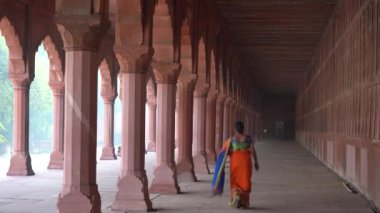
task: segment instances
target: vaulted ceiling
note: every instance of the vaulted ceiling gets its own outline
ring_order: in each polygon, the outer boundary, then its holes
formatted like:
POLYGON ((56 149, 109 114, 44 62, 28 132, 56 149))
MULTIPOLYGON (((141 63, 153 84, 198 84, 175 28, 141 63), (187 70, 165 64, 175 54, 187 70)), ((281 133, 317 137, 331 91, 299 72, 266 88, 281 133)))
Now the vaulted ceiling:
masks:
POLYGON ((233 40, 244 65, 254 76, 257 86, 263 93, 292 94, 296 93, 299 84, 302 80, 332 14, 338 0, 213 0, 218 8, 224 22, 231 32, 233 40))

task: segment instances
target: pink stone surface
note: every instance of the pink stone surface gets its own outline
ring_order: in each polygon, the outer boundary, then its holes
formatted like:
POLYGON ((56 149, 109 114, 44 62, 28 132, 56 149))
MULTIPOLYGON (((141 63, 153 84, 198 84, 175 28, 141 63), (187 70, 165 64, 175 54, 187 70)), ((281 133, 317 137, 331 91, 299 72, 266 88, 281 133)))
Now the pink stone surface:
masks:
POLYGON ((158 82, 157 89, 157 134, 156 141, 157 145, 156 148, 157 156, 156 167, 154 172, 154 176, 150 190, 151 193, 159 193, 163 194, 170 193, 179 193, 180 190, 177 179, 176 168, 174 160, 174 127, 175 101, 176 87, 174 83, 166 84, 158 82))
POLYGON ((215 149, 216 153, 219 153, 220 150, 224 141, 223 131, 224 117, 224 104, 225 98, 224 96, 219 94, 217 98, 216 107, 216 116, 215 121, 216 125, 215 136, 215 149))
POLYGON ((193 155, 194 167, 196 174, 206 174, 210 173, 207 162, 206 153, 206 100, 206 96, 205 95, 201 96, 194 96, 194 103, 193 126, 193 155))
POLYGON ((209 167, 213 165, 215 165, 216 157, 215 145, 216 133, 216 100, 217 96, 214 91, 210 91, 207 98, 206 115, 206 137, 205 135, 206 141, 206 150, 207 162, 209 167))
POLYGON ((225 101, 223 109, 223 140, 225 140, 233 135, 230 134, 230 128, 231 124, 230 123, 230 109, 231 99, 229 98, 228 97, 225 101))
POLYGON ((62 189, 58 201, 58 206, 59 212, 69 212, 79 208, 91 209, 91 212, 100 212, 100 198, 97 187, 96 180, 96 152, 97 118, 97 54, 91 51, 79 51, 66 51, 65 94, 65 123, 64 130, 65 134, 64 143, 64 169, 62 189))
POLYGON ((148 142, 147 151, 150 152, 155 152, 156 150, 156 104, 148 104, 148 142))
POLYGON ((53 96, 54 101, 53 104, 54 111, 53 118, 53 145, 52 152, 50 157, 50 161, 48 167, 50 169, 63 169, 64 135, 64 89, 63 87, 59 88, 55 88, 52 86, 53 96))
POLYGON ((114 101, 116 97, 114 96, 103 96, 104 104, 104 140, 103 145, 102 154, 100 158, 102 160, 113 160, 117 159, 115 152, 114 141, 114 101))
POLYGON ((152 210, 152 204, 149 197, 147 177, 145 169, 145 108, 146 86, 146 73, 127 73, 121 73, 121 77, 123 81, 122 118, 122 134, 121 157, 121 166, 120 175, 118 179, 118 191, 114 202, 112 206, 112 210, 121 210, 125 211, 136 210, 152 210))
POLYGON ((177 172, 178 178, 180 182, 183 181, 191 182, 196 181, 196 176, 195 176, 193 159, 192 154, 192 147, 193 137, 192 133, 193 129, 193 95, 195 83, 197 76, 194 74, 181 74, 178 81, 178 92, 179 96, 178 109, 178 140, 178 151, 177 172))
POLYGON ((29 91, 30 85, 26 79, 22 81, 18 81, 13 80, 14 98, 14 115, 13 138, 13 155, 11 158, 10 166, 7 175, 12 176, 21 176, 34 175, 34 171, 32 170, 30 154, 29 153, 29 121, 28 123, 29 115, 29 91))
POLYGON ((150 152, 155 152, 156 150, 156 125, 157 121, 156 116, 157 107, 156 100, 156 86, 152 79, 151 78, 148 82, 147 87, 147 103, 148 117, 147 121, 148 137, 148 142, 147 151, 150 152))

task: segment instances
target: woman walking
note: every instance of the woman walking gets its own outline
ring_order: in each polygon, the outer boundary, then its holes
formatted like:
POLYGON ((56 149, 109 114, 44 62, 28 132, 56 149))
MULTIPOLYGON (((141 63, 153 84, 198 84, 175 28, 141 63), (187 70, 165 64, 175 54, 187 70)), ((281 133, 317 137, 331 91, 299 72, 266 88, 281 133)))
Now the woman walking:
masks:
POLYGON ((249 200, 251 189, 252 163, 251 156, 253 156, 255 169, 258 170, 259 166, 256 152, 252 138, 249 136, 244 134, 244 125, 241 121, 234 122, 234 129, 235 131, 234 136, 225 141, 217 160, 212 188, 214 194, 220 194, 223 192, 224 178, 224 169, 227 156, 230 156, 230 181, 231 197, 229 202, 229 206, 235 208, 245 208, 249 207, 249 200))

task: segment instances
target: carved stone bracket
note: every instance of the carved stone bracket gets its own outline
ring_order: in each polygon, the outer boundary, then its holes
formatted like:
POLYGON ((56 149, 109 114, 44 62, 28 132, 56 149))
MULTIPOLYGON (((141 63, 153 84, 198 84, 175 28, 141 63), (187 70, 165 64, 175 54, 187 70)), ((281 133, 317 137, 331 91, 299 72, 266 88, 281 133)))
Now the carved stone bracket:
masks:
POLYGON ((80 50, 85 51, 85 50, 96 51, 99 49, 101 39, 106 33, 110 25, 109 22, 99 15, 76 15, 78 16, 70 15, 57 15, 56 18, 56 22, 60 33, 63 39, 65 49, 68 51, 80 50))
POLYGON ((142 73, 147 72, 152 58, 153 53, 153 49, 148 46, 144 45, 129 46, 125 45, 121 46, 119 45, 114 47, 114 49, 115 53, 120 65, 120 72, 133 73, 142 73))
POLYGON ((195 97, 203 97, 207 96, 210 86, 209 84, 205 83, 200 83, 198 82, 195 87, 194 96, 195 97))
POLYGON ((183 75, 181 74, 178 79, 178 80, 177 84, 178 88, 183 89, 190 90, 188 91, 193 91, 195 89, 195 85, 197 80, 197 75, 195 74, 185 74, 183 75))
POLYGON ((152 66, 155 77, 157 83, 166 84, 176 84, 179 74, 181 67, 180 63, 164 62, 153 61, 152 64, 152 66))
POLYGON ((218 96, 218 90, 214 89, 210 89, 208 92, 207 96, 207 100, 208 102, 212 102, 216 101, 216 100, 218 96))
POLYGON ((31 79, 30 79, 28 74, 26 73, 22 74, 9 74, 9 77, 12 83, 14 89, 21 88, 26 88, 30 87, 31 79))

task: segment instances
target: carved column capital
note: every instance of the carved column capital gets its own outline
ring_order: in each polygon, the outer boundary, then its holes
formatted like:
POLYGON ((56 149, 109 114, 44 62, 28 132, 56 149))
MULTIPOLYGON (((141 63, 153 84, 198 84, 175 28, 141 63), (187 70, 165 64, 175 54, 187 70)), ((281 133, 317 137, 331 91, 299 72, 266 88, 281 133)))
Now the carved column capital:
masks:
POLYGON ((80 50, 84 51, 88 50, 93 51, 98 51, 102 38, 106 33, 110 25, 108 20, 104 19, 101 15, 56 15, 56 21, 58 29, 62 37, 64 44, 65 50, 68 51, 80 50))
POLYGON ((236 105, 237 103, 235 99, 231 99, 230 104, 231 107, 236 107, 236 105))
POLYGON ((154 100, 148 100, 147 104, 149 108, 149 109, 154 110, 156 109, 157 105, 156 101, 154 100))
POLYGON ((206 83, 200 83, 198 82, 195 87, 194 96, 195 97, 206 97, 210 87, 210 85, 206 83))
POLYGON ((227 96, 225 99, 225 105, 230 106, 232 103, 233 99, 227 96))
POLYGON ((176 84, 179 74, 181 67, 182 66, 178 63, 166 62, 157 61, 153 61, 152 64, 153 72, 157 83, 164 84, 176 84))
POLYGON ((222 94, 219 93, 217 96, 216 100, 217 104, 224 104, 225 100, 226 100, 226 96, 222 94))
POLYGON ((218 96, 218 90, 214 89, 210 89, 208 92, 207 97, 207 101, 211 102, 215 102, 218 96))
POLYGON ((123 73, 123 72, 130 73, 142 73, 147 72, 149 66, 152 58, 153 53, 153 49, 146 45, 118 45, 114 47, 114 51, 119 62, 120 66, 120 72, 123 73))
POLYGON ((194 91, 196 82, 197 80, 197 75, 195 74, 185 74, 183 75, 181 74, 178 79, 177 85, 179 89, 186 89, 190 91, 194 91))
POLYGON ((25 74, 19 74, 15 75, 9 74, 9 77, 12 83, 14 89, 25 89, 30 87, 31 79, 30 79, 28 74, 24 73, 25 74))
POLYGON ((65 87, 63 82, 59 83, 49 83, 49 85, 52 91, 54 97, 55 96, 61 96, 65 94, 65 87))

